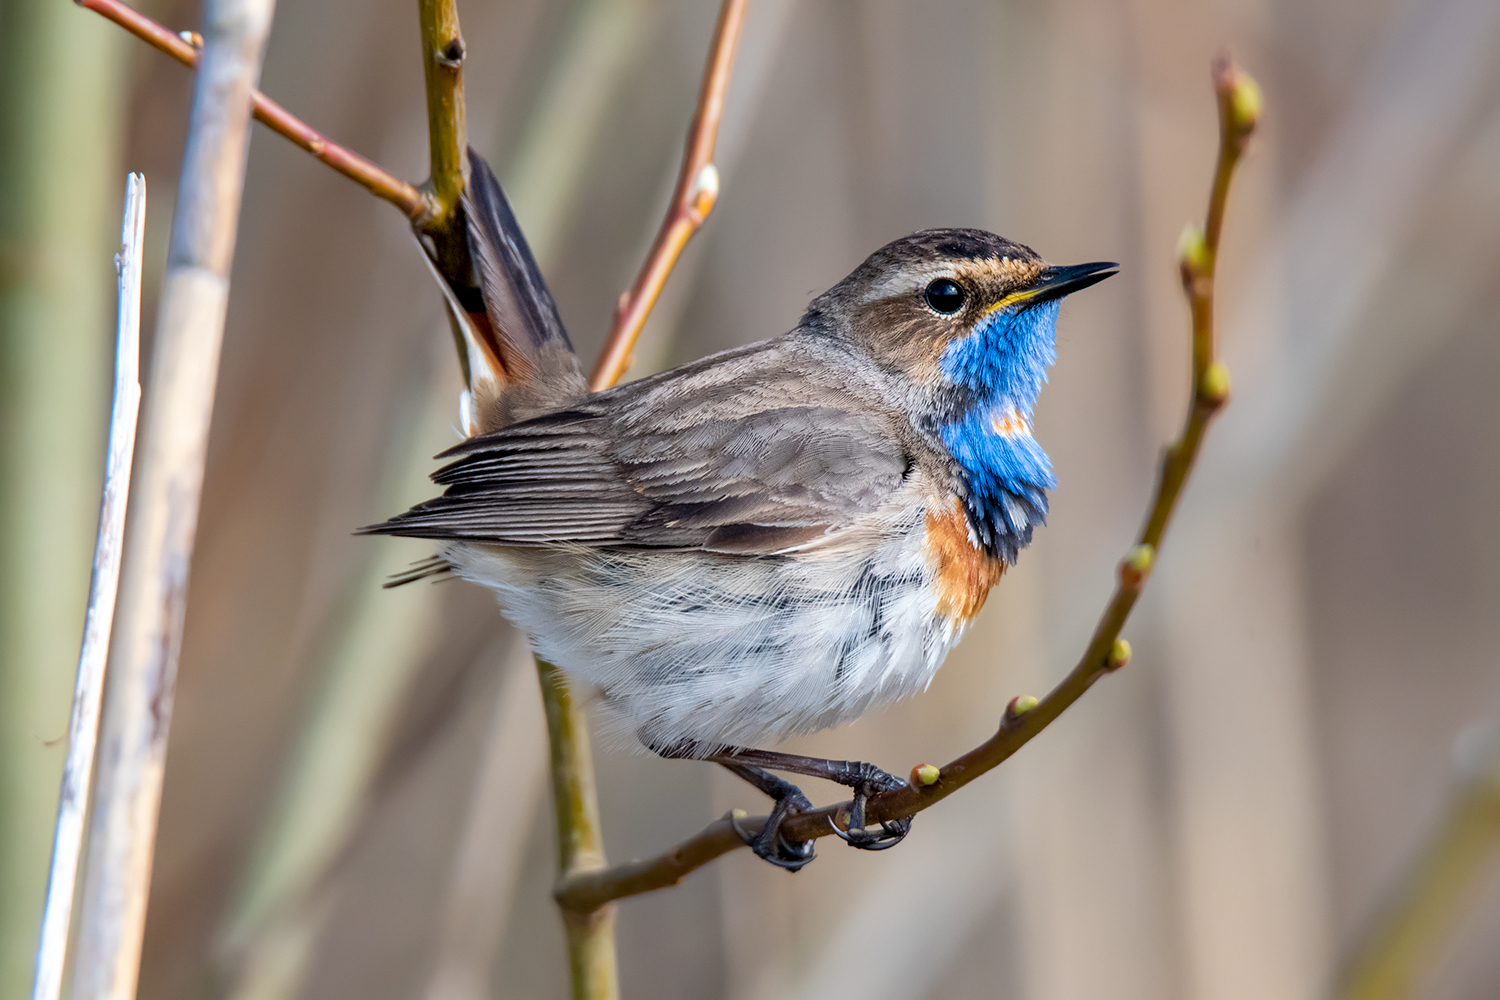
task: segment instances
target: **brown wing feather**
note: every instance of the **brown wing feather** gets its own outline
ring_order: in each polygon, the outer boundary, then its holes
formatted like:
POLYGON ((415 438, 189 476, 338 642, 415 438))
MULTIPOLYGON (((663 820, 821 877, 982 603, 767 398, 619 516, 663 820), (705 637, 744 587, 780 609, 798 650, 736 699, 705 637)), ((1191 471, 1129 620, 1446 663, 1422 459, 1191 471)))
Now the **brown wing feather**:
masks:
POLYGON ((886 419, 805 380, 790 379, 780 407, 748 410, 720 381, 667 376, 596 395, 571 408, 464 442, 452 451, 462 456, 433 476, 446 493, 366 532, 446 539, 470 539, 522 545, 558 541, 609 547, 705 547, 728 552, 768 552, 790 547, 845 526, 874 509, 901 483, 910 464, 886 419))

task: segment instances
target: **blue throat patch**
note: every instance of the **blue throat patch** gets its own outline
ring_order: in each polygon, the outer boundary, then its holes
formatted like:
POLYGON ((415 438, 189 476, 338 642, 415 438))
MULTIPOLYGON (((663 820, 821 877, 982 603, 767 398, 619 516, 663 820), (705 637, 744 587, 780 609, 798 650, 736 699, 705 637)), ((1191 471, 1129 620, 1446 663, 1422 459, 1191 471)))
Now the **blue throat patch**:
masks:
POLYGON ((948 345, 939 362, 946 378, 972 392, 972 406, 957 418, 939 426, 939 437, 964 471, 968 524, 978 542, 1009 564, 1015 563, 1019 550, 1029 544, 1034 526, 1044 523, 1048 507, 1047 490, 1057 486, 1050 460, 1030 433, 1030 417, 1048 369, 1055 361, 1055 325, 1061 301, 1055 300, 1028 307, 1008 307, 985 317, 971 334, 948 345))

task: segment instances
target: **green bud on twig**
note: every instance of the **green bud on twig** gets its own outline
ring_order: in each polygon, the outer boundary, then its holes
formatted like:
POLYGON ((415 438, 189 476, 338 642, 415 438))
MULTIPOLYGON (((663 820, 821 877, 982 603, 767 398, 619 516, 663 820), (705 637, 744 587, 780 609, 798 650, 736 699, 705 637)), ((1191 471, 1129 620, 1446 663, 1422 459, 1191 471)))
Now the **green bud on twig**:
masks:
POLYGON ((1227 126, 1230 134, 1241 143, 1253 132, 1262 114, 1263 104, 1262 92, 1255 80, 1237 66, 1225 53, 1214 61, 1213 72, 1215 88, 1221 100, 1223 124, 1227 126))
POLYGON ((1006 710, 1003 722, 1003 726, 1011 726, 1018 722, 1026 715, 1035 709, 1039 703, 1037 698, 1030 696, 1019 696, 1011 699, 1006 710))
POLYGON ((1190 222, 1185 225, 1179 238, 1177 252, 1184 274, 1185 279, 1202 275, 1208 272, 1210 265, 1209 253, 1203 229, 1195 223, 1190 222))
POLYGON ((1231 381, 1227 366, 1216 361, 1205 370, 1199 385, 1199 393, 1203 400, 1216 406, 1222 405, 1228 399, 1231 389, 1231 381))
POLYGON ((1261 116, 1263 107, 1263 95, 1256 81, 1237 66, 1232 66, 1231 71, 1231 83, 1229 97, 1231 120, 1239 132, 1247 134, 1255 128, 1261 116))
POLYGON ((1134 588, 1139 586, 1149 574, 1154 564, 1155 548, 1148 544, 1141 544, 1134 547, 1127 555, 1120 568, 1121 580, 1126 586, 1134 588))
POLYGON ((910 784, 914 787, 929 787, 937 783, 941 776, 941 769, 929 764, 918 764, 911 770, 910 784))
POLYGON ((1131 647, 1128 641, 1121 638, 1115 638, 1108 660, 1107 668, 1112 671, 1120 669, 1127 665, 1130 660, 1132 653, 1131 647))

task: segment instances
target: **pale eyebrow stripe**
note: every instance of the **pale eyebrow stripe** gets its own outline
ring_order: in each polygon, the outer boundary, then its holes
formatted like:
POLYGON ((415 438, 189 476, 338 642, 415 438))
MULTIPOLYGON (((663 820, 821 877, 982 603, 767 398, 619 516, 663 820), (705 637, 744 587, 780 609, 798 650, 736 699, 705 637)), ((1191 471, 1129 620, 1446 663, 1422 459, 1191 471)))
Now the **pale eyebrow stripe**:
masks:
MULTIPOLYGON (((988 277, 1007 278, 1024 280, 1034 277, 1043 265, 1021 261, 1008 257, 967 260, 956 266, 953 262, 940 262, 900 271, 873 285, 862 299, 861 304, 915 292, 937 278, 947 277, 956 281, 988 277)), ((1001 302, 1009 304, 1020 300, 1015 297, 1026 293, 1016 293, 1001 302)))

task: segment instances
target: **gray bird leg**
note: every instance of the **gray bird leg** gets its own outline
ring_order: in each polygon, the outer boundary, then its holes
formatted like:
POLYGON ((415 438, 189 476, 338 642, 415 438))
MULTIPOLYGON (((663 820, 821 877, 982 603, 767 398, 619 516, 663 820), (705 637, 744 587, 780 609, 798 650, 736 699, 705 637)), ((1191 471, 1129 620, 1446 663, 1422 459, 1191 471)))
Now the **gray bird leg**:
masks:
MULTIPOLYGON (((865 809, 868 798, 880 792, 903 787, 906 782, 867 762, 824 759, 751 748, 721 747, 706 755, 694 741, 683 741, 666 748, 651 747, 663 757, 704 759, 720 764, 772 797, 777 804, 767 825, 755 839, 765 838, 770 829, 779 840, 779 827, 787 814, 812 808, 807 799, 796 787, 766 772, 770 769, 821 778, 852 788, 854 795, 846 832, 835 828, 835 833, 852 846, 866 850, 884 850, 901 841, 911 829, 911 818, 882 822, 880 832, 865 831, 865 809), (787 797, 787 788, 795 794, 795 799, 787 797)), ((765 853, 752 843, 758 855, 779 865, 782 861, 765 853)), ((777 841, 768 839, 761 847, 778 848, 777 841)))
POLYGON ((742 830, 732 814, 730 820, 736 831, 758 856, 790 871, 797 871, 815 858, 812 840, 791 844, 781 835, 780 827, 788 815, 812 809, 811 803, 800 789, 760 768, 734 763, 718 761, 728 770, 756 787, 774 800, 773 810, 762 829, 752 837, 742 830))
POLYGON ((691 741, 683 741, 664 747, 654 745, 643 739, 647 746, 662 757, 672 759, 702 759, 719 763, 732 773, 751 784, 774 800, 773 809, 766 822, 758 833, 752 836, 742 829, 731 813, 730 821, 735 830, 757 856, 789 871, 797 871, 814 859, 813 841, 791 844, 781 836, 780 827, 788 815, 811 810, 811 803, 798 787, 760 768, 728 758, 720 759, 712 755, 704 756, 699 746, 691 741))
POLYGON ((906 782, 871 764, 865 762, 816 758, 765 750, 731 747, 705 757, 728 767, 732 764, 748 765, 822 778, 853 789, 853 802, 846 832, 835 828, 835 832, 850 845, 863 850, 883 850, 895 845, 907 835, 911 826, 911 817, 881 823, 881 833, 865 831, 865 810, 867 799, 878 792, 904 787, 906 782))

